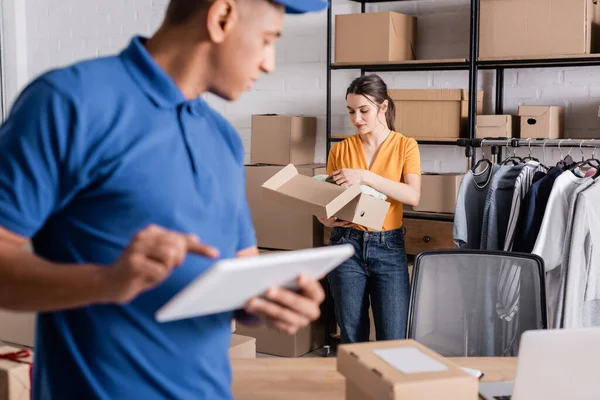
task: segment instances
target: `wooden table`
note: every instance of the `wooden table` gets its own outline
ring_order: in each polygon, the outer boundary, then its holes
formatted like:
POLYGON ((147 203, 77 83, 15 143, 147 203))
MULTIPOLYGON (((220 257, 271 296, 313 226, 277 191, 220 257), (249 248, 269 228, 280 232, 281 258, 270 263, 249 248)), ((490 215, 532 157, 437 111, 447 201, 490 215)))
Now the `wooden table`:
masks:
MULTIPOLYGON (((232 359, 233 375, 233 391, 235 400, 345 400, 345 382, 343 376, 336 372, 336 358, 303 358, 297 359, 275 358, 259 358, 255 359, 232 359)), ((484 377, 482 381, 496 381, 513 380, 516 372, 516 358, 455 358, 454 361, 461 366, 477 369, 484 372, 484 377)))

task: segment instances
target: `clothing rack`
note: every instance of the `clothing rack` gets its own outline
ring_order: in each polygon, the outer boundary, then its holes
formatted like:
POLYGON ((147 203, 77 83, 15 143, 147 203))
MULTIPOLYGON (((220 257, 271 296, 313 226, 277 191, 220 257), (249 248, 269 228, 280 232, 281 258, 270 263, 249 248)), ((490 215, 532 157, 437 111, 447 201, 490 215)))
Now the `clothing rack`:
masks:
POLYGON ((581 151, 585 148, 600 148, 600 139, 545 139, 541 138, 537 139, 515 138, 477 138, 475 139, 457 139, 457 145, 461 147, 465 147, 465 154, 467 158, 467 169, 474 164, 474 148, 491 147, 491 153, 494 163, 498 163, 498 159, 502 159, 501 151, 503 147, 518 148, 520 147, 525 148, 561 148, 579 148, 581 151))

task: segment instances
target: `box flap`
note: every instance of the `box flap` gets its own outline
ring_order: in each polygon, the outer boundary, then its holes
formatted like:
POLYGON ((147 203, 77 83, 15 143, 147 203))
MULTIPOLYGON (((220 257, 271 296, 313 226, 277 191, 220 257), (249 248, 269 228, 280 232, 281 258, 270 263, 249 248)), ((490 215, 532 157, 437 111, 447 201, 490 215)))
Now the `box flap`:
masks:
POLYGON ((342 208, 348 203, 361 194, 360 185, 353 185, 347 188, 342 187, 306 176, 298 174, 297 168, 289 164, 262 185, 263 193, 264 197, 304 212, 324 218, 329 218, 342 208))
POLYGON ((463 94, 462 89, 392 89, 388 91, 390 96, 394 101, 461 101, 463 98, 463 94))
POLYGON ((531 106, 521 105, 523 106, 519 106, 518 112, 519 116, 523 116, 538 117, 545 115, 552 107, 553 106, 531 106))
POLYGON ((298 171, 294 165, 289 164, 268 180, 261 186, 271 190, 277 190, 284 184, 292 179, 293 177, 298 175, 298 171))

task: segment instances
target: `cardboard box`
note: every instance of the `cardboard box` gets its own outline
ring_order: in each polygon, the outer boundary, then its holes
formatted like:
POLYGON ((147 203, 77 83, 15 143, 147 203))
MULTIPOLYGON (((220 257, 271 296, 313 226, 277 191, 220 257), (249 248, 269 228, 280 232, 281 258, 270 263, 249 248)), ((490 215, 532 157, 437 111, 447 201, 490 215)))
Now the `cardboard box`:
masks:
POLYGON ((0 400, 23 400, 30 399, 31 395, 31 370, 32 366, 28 363, 33 363, 33 352, 8 346, 0 346, 0 400), (5 358, 10 355, 20 361, 15 361, 5 358))
POLYGON ((269 114, 265 115, 252 115, 251 145, 251 164, 269 164, 285 166, 290 163, 300 165, 313 163, 315 156, 316 133, 317 117, 301 116, 291 116, 269 114))
POLYGON ((507 115, 479 115, 477 118, 476 138, 519 138, 519 119, 517 116, 507 115))
POLYGON ((256 338, 256 350, 260 353, 293 358, 300 357, 323 346, 325 337, 325 327, 323 321, 317 321, 293 335, 288 335, 268 326, 264 324, 258 327, 238 326, 238 333, 251 337, 256 338))
POLYGON ((237 334, 232 335, 231 343, 229 349, 229 356, 231 359, 248 358, 256 358, 256 338, 244 336, 237 334))
POLYGON ((21 346, 34 347, 35 339, 35 335, 36 313, 25 313, 0 310, 0 342, 12 343, 21 346))
POLYGON ((373 13, 335 15, 335 63, 359 63, 364 64, 375 63, 398 62, 416 59, 417 21, 415 17, 395 12, 375 12, 373 13), (358 25, 362 29, 355 29, 358 25))
POLYGON ((394 400, 407 399, 438 399, 461 400, 475 400, 479 399, 478 388, 478 380, 448 359, 441 356, 413 340, 402 340, 365 343, 339 346, 337 368, 340 373, 345 376, 347 384, 346 399, 371 399, 375 400, 384 399, 394 400), (373 350, 393 350, 403 353, 394 355, 396 361, 401 364, 399 369, 375 354, 373 350), (421 363, 414 358, 425 358, 440 367, 436 370, 431 370, 414 373, 406 368, 413 368, 421 363))
POLYGON ((456 203, 461 182, 464 174, 422 174, 421 195, 419 205, 413 207, 415 211, 426 212, 454 213, 456 208, 456 203))
POLYGON ((264 199, 272 202, 281 204, 299 212, 323 218, 330 218, 334 216, 342 220, 352 222, 359 225, 378 230, 382 228, 390 203, 362 194, 360 185, 356 184, 347 188, 308 177, 300 174, 296 168, 290 164, 272 177, 262 185, 264 199))
MULTIPOLYGON (((398 131, 406 136, 424 140, 442 140, 459 138, 467 129, 469 95, 467 90, 457 89, 393 89, 388 91, 396 106, 396 117, 395 124, 398 131)), ((483 91, 478 91, 477 110, 478 115, 483 112, 483 91)))
POLYGON ((565 109, 561 106, 519 106, 518 112, 520 119, 520 134, 521 138, 540 138, 559 139, 564 137, 564 115, 565 109))
MULTIPOLYGON (((261 185, 283 169, 279 166, 246 166, 247 198, 249 204, 256 233, 259 247, 271 249, 294 250, 321 246, 323 241, 323 225, 314 217, 299 210, 293 209, 264 198, 262 192, 261 185)), ((319 164, 308 165, 296 167, 298 173, 309 177, 326 173, 326 166, 319 164)))
POLYGON ((592 48, 592 25, 595 7, 592 0, 480 0, 480 35, 479 58, 520 57, 589 54, 592 48))

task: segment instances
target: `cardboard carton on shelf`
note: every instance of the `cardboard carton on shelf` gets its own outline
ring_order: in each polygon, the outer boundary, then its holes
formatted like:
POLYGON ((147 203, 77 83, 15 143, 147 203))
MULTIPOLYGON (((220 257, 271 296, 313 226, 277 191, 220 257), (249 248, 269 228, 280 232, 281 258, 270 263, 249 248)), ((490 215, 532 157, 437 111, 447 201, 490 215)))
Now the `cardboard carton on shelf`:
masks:
POLYGON ((314 162, 316 138, 316 127, 317 121, 316 117, 267 114, 252 116, 251 143, 251 164, 268 164, 285 166, 290 163, 298 165, 310 164, 314 162))
POLYGON ((561 106, 533 106, 523 105, 519 107, 518 112, 520 119, 520 137, 536 139, 540 138, 559 139, 563 138, 564 134, 564 130, 565 108, 561 106))
POLYGON ((233 334, 232 336, 231 343, 229 349, 229 359, 250 358, 256 358, 256 353, 257 349, 256 344, 256 339, 252 337, 245 336, 238 334, 233 334))
MULTIPOLYGON (((396 117, 395 124, 398 131, 406 136, 421 140, 454 140, 461 137, 462 132, 466 131, 468 119, 468 104, 469 95, 467 90, 459 89, 390 89, 389 94, 396 106, 396 117)), ((483 110, 483 91, 477 91, 477 113, 481 114, 483 110)))
POLYGON ((300 174, 294 165, 290 164, 273 176, 262 185, 264 199, 272 202, 277 203, 306 214, 324 218, 336 217, 341 220, 352 222, 359 225, 378 230, 382 228, 390 203, 362 194, 360 185, 353 185, 347 188, 314 179, 300 174))
POLYGON ((451 361, 413 340, 402 340, 364 343, 338 346, 337 370, 346 378, 346 400, 388 399, 390 400, 413 399, 477 400, 479 396, 478 391, 478 380, 451 361))
POLYGON ((592 53, 592 42, 594 22, 594 16, 599 6, 593 4, 593 0, 480 0, 480 32, 479 55, 480 59, 493 58, 529 58, 542 56, 565 55, 579 55, 592 53))
POLYGON ((477 119, 476 138, 514 138, 518 138, 520 136, 519 127, 519 119, 517 116, 509 115, 478 115, 477 119))
MULTIPOLYGON (((248 165, 246 169, 247 198, 251 213, 259 247, 270 249, 295 250, 321 246, 323 242, 323 225, 314 217, 300 210, 297 210, 263 198, 261 185, 284 168, 280 166, 256 165, 248 165)), ((326 167, 320 163, 295 167, 299 174, 309 177, 326 173, 326 167)))
POLYGON ((398 62, 415 59, 416 43, 416 33, 417 21, 415 17, 393 12, 377 12, 373 13, 335 15, 335 63, 341 63, 372 64, 390 62, 398 62))
POLYGON ((461 182, 465 174, 446 173, 448 174, 422 174, 422 191, 419 205, 413 207, 414 211, 425 212, 454 213, 456 206, 456 202, 461 182))

